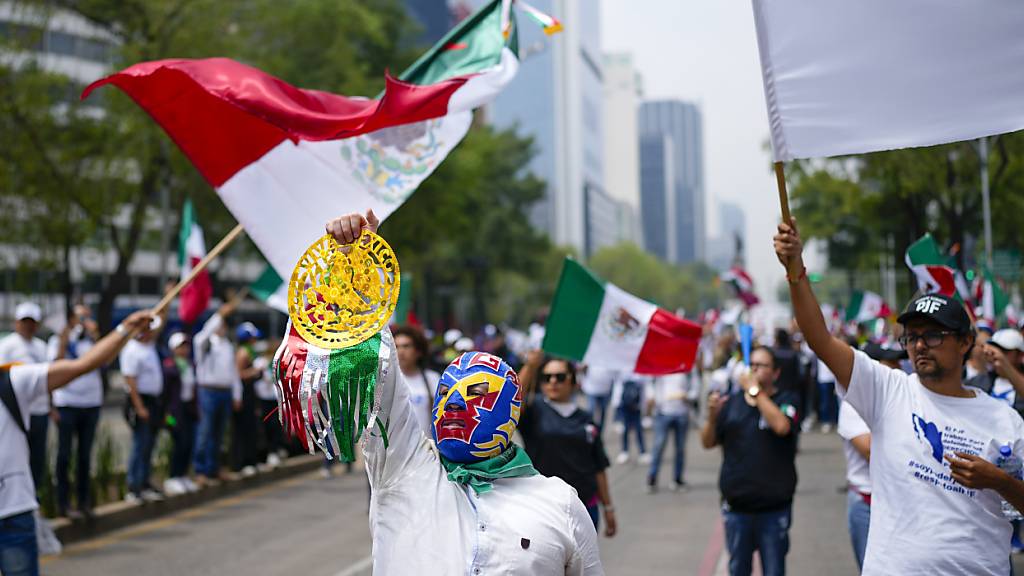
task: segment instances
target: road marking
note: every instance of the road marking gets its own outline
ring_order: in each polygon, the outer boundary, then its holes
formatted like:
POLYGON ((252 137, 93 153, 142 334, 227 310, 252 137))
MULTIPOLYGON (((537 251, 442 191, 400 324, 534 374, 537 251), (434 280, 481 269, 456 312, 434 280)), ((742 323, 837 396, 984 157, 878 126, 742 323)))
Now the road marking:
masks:
POLYGON ((359 575, 372 566, 372 556, 366 556, 361 560, 338 573, 336 576, 355 576, 359 575))
POLYGON ((198 508, 189 509, 172 515, 168 517, 146 522, 134 527, 114 532, 109 535, 64 547, 62 554, 58 556, 47 556, 40 559, 40 566, 80 553, 92 551, 112 545, 134 537, 179 524, 187 520, 204 516, 216 510, 235 505, 245 501, 268 493, 275 490, 289 487, 315 477, 320 472, 314 471, 280 482, 271 484, 264 487, 247 490, 238 495, 215 500, 198 508))
POLYGON ((715 522, 715 527, 707 546, 701 563, 698 572, 698 576, 716 576, 722 573, 723 563, 722 559, 727 556, 722 553, 724 546, 724 525, 721 519, 715 522))

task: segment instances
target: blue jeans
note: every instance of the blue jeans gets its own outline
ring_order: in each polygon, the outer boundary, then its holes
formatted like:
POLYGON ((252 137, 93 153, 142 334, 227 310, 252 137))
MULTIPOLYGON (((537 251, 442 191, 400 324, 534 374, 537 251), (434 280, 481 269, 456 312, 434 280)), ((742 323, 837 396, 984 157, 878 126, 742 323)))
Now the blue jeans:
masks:
POLYGON ((600 517, 600 508, 599 504, 594 504, 592 505, 586 506, 587 511, 594 524, 595 530, 599 529, 600 517))
POLYGON ((629 435, 631 430, 635 430, 640 453, 642 454, 646 452, 644 444, 644 439, 642 425, 641 411, 623 410, 621 411, 624 427, 622 438, 622 449, 624 453, 629 453, 629 435))
POLYGON ((648 484, 656 484, 664 449, 668 441, 669 430, 672 431, 674 447, 674 457, 673 478, 676 483, 682 483, 685 460, 685 442, 688 429, 688 414, 676 415, 656 414, 655 419, 655 441, 652 460, 648 476, 648 484))
POLYGON ((19 514, 0 519, 0 574, 7 576, 39 576, 38 550, 33 512, 29 511, 19 514))
POLYGON ((137 493, 150 487, 150 475, 152 464, 152 455, 159 424, 152 421, 160 416, 156 407, 156 398, 142 395, 143 402, 150 413, 150 420, 146 421, 137 419, 133 429, 133 440, 126 477, 128 491, 137 493))
POLYGON ((610 403, 611 394, 604 395, 587 395, 590 411, 595 424, 599 429, 603 430, 603 426, 605 422, 607 410, 610 403))
POLYGON ((835 382, 817 382, 819 399, 818 408, 818 417, 819 423, 827 423, 835 425, 838 419, 838 400, 835 391, 835 382))
POLYGON ((739 513, 723 509, 727 547, 729 554, 729 576, 750 576, 752 568, 752 555, 755 550, 759 551, 764 576, 783 576, 785 572, 785 557, 789 548, 788 530, 791 524, 791 506, 778 511, 755 513, 739 513))
POLYGON ((860 494, 853 490, 847 490, 847 512, 848 528, 854 553, 859 569, 862 569, 868 536, 870 517, 870 505, 864 501, 860 494))
POLYGON ((36 491, 38 492, 46 478, 47 468, 46 463, 47 437, 49 421, 49 414, 37 415, 32 414, 30 418, 29 433, 30 466, 36 491))
POLYGON ((200 418, 198 432, 196 455, 194 465, 195 473, 208 477, 216 477, 219 470, 219 461, 221 445, 224 430, 232 410, 232 397, 230 389, 216 389, 199 386, 198 391, 200 418))
POLYGON ((100 407, 59 407, 58 449, 56 465, 57 499, 58 509, 64 513, 70 506, 70 488, 68 475, 73 441, 77 440, 75 464, 75 484, 78 507, 81 511, 90 507, 90 486, 91 452, 100 415, 100 407))

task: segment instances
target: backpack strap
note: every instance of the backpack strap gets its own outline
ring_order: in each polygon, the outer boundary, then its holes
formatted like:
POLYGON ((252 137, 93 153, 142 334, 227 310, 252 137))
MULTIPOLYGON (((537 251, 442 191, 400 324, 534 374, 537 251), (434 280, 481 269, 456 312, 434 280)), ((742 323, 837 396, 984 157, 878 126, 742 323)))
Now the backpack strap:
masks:
POLYGON ((6 407, 15 421, 19 429, 28 437, 28 432, 25 426, 21 411, 14 393, 13 386, 10 379, 10 374, 8 369, 0 369, 0 400, 6 407))

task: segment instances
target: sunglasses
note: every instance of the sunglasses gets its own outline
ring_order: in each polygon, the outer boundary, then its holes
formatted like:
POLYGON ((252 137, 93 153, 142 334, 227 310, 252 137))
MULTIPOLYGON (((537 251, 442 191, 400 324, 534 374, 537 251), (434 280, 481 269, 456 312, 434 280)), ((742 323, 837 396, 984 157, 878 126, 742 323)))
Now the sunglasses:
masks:
POLYGON ((560 383, 568 381, 569 374, 565 372, 560 372, 558 373, 547 373, 541 374, 541 380, 544 382, 549 382, 553 380, 560 383))

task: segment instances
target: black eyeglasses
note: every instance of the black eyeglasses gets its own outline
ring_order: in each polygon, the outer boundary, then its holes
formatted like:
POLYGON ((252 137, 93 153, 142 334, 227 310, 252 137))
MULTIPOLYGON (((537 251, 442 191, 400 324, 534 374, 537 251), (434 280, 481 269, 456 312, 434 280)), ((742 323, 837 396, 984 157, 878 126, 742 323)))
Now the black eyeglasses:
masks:
POLYGON ((569 374, 565 372, 560 372, 558 373, 547 373, 541 374, 541 378, 543 382, 548 382, 552 380, 561 383, 567 381, 569 374))
POLYGON ((952 335, 958 332, 951 330, 946 330, 944 331, 930 331, 919 334, 905 334, 899 337, 898 342, 902 345, 904 349, 908 349, 916 345, 917 341, 922 341, 927 348, 933 348, 941 345, 946 335, 952 335))
POLYGON ((774 365, 767 363, 763 363, 752 362, 748 365, 752 369, 764 368, 769 369, 774 369, 774 365))

